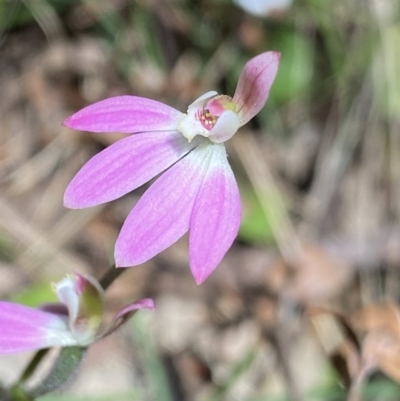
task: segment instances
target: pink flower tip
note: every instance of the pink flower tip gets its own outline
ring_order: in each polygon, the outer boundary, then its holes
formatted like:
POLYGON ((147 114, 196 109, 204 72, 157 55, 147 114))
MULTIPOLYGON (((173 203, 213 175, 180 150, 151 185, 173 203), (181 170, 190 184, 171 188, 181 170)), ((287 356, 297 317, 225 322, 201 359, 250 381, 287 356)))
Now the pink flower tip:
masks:
POLYGON ((70 125, 69 120, 70 122, 71 116, 67 118, 62 122, 62 125, 66 127, 71 128, 70 125))
POLYGON ((145 309, 154 310, 155 308, 155 303, 153 299, 149 298, 145 298, 138 301, 135 303, 138 305, 138 309, 141 308, 145 309))

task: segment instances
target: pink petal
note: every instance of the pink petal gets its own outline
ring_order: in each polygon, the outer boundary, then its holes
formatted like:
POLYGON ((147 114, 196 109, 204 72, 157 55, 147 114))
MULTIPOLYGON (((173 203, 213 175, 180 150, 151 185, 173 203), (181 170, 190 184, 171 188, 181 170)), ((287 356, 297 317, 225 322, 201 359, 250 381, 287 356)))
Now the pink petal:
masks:
POLYGON ((225 148, 222 144, 215 144, 211 159, 210 165, 196 200, 190 224, 189 245, 191 270, 197 284, 201 284, 215 269, 231 246, 238 232, 241 218, 241 209, 239 192, 235 178, 227 160, 225 148))
POLYGON ((245 124, 258 113, 263 107, 268 97, 270 89, 277 73, 280 57, 280 52, 267 52, 259 55, 247 62, 240 76, 233 100, 236 102, 238 109, 237 109, 241 122, 241 126, 245 124))
POLYGON ((143 263, 162 251, 175 242, 188 231, 191 213, 195 199, 206 171, 213 147, 209 141, 203 139, 201 144, 187 156, 172 167, 155 182, 145 193, 128 216, 122 228, 116 243, 115 254, 116 267, 126 267, 143 263))
POLYGON ((8 353, 19 352, 56 346, 62 346, 75 345, 76 343, 68 328, 67 317, 31 308, 17 304, 1 301, 0 304, 0 353, 8 353))
POLYGON ((175 130, 178 120, 182 115, 182 113, 167 105, 150 99, 133 96, 119 96, 106 99, 93 104, 82 109, 65 120, 63 124, 68 127, 77 130, 95 132, 111 132, 132 133, 162 130, 175 130))
POLYGON ((152 132, 144 134, 130 136, 115 143, 96 155, 86 163, 73 179, 67 188, 64 197, 64 206, 71 208, 81 208, 93 206, 113 200, 122 196, 145 183, 181 158, 193 148, 194 144, 188 144, 187 140, 178 132, 152 132))

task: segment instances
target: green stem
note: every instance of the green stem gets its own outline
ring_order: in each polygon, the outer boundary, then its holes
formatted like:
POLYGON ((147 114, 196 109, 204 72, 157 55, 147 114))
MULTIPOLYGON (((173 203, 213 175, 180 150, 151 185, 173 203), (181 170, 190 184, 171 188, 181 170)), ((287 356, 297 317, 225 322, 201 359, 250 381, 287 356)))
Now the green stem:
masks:
POLYGON ((126 269, 116 268, 113 264, 106 272, 101 278, 99 281, 100 284, 104 290, 107 290, 111 285, 126 269))
POLYGON ((49 349, 42 349, 37 352, 34 356, 21 375, 20 379, 18 380, 17 385, 21 385, 22 384, 27 380, 29 379, 36 369, 39 364, 47 353, 48 353, 49 349))

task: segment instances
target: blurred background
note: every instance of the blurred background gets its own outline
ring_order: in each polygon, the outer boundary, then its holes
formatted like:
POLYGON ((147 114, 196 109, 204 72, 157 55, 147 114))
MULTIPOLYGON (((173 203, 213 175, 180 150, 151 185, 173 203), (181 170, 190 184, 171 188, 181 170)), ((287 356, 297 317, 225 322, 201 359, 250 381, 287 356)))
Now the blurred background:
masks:
MULTIPOLYGON (((123 305, 144 296, 156 299, 156 312, 140 311, 129 325, 91 348, 76 379, 57 393, 40 398, 44 401, 140 401, 400 400, 400 183, 400 3, 393 0, 0 0, 0 298, 35 306, 55 298, 49 284, 76 270, 100 277, 113 262, 113 246, 123 220, 146 188, 142 188, 112 203, 84 210, 65 210, 62 205, 63 192, 71 178, 88 159, 122 136, 118 134, 94 135, 70 131, 60 125, 67 116, 88 104, 113 95, 132 94, 160 100, 184 112, 192 101, 210 89, 233 96, 238 76, 246 61, 263 51, 276 50, 282 53, 280 69, 265 109, 227 143, 230 162, 240 185, 244 217, 238 238, 217 270, 201 287, 195 285, 188 268, 187 236, 144 265, 129 269, 108 289, 107 317, 123 305)), ((0 356, 0 386, 7 386, 17 378, 32 355, 0 356)))

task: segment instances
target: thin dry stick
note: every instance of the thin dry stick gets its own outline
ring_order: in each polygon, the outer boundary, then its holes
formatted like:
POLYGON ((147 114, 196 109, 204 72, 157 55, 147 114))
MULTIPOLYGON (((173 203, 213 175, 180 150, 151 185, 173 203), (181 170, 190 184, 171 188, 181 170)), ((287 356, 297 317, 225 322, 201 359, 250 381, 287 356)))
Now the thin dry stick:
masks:
MULTIPOLYGON (((379 71, 382 80, 386 81, 386 85, 389 86, 391 82, 396 82, 398 68, 395 68, 396 64, 396 54, 393 50, 393 31, 387 28, 391 25, 387 24, 395 11, 395 2, 385 2, 384 7, 380 7, 375 0, 370 2, 371 13, 374 17, 374 20, 377 24, 379 29, 380 49, 380 53, 379 58, 383 58, 381 65, 384 71, 379 71)), ((388 134, 389 145, 387 148, 389 183, 391 192, 389 208, 395 211, 396 215, 400 215, 400 138, 399 134, 400 130, 400 123, 398 119, 394 118, 390 121, 389 119, 388 134)), ((396 298, 398 291, 398 269, 394 266, 389 266, 388 274, 386 275, 385 286, 385 295, 387 299, 396 298)), ((386 95, 389 101, 390 97, 390 90, 386 95)))
POLYGON ((368 369, 364 369, 359 373, 358 377, 353 380, 348 393, 347 397, 347 401, 361 401, 363 400, 362 393, 362 387, 365 382, 366 379, 368 374, 368 369))
POLYGON ((289 396, 292 401, 305 401, 302 395, 297 382, 292 368, 291 367, 288 359, 289 359, 290 348, 287 340, 285 334, 285 330, 283 326, 278 325, 278 327, 269 335, 270 339, 274 345, 276 350, 279 363, 282 370, 283 379, 284 379, 289 396))
POLYGON ((47 235, 33 226, 21 215, 18 212, 5 198, 0 198, 0 226, 10 233, 17 241, 25 245, 27 248, 33 251, 29 253, 33 259, 41 257, 41 269, 36 268, 40 265, 36 263, 33 267, 32 261, 25 257, 22 259, 17 258, 16 263, 21 265, 31 273, 41 274, 53 277, 58 274, 70 271, 71 266, 77 271, 87 271, 87 266, 82 260, 63 250, 47 235))
POLYGON ((324 220, 332 204, 332 200, 340 182, 351 160, 354 151, 361 137, 364 132, 362 128, 367 127, 371 127, 376 119, 376 114, 371 112, 371 94, 368 80, 365 78, 364 84, 360 92, 351 104, 350 108, 343 117, 338 117, 342 119, 339 129, 333 124, 327 126, 327 130, 338 130, 336 138, 333 144, 326 149, 322 148, 317 157, 316 177, 314 179, 305 204, 304 220, 307 224, 307 234, 316 237, 321 235, 324 220))
POLYGON ((287 261, 291 261, 298 257, 302 249, 300 240, 290 220, 280 192, 273 178, 264 155, 261 152, 252 134, 247 134, 235 135, 232 141, 233 146, 246 172, 258 198, 265 215, 268 219, 282 257, 287 261))
POLYGON ((48 39, 52 39, 64 36, 65 32, 64 31, 63 24, 54 9, 49 5, 47 1, 39 0, 23 0, 26 6, 31 12, 38 24, 41 28, 48 39))

